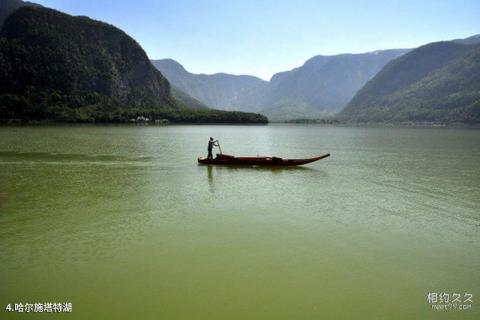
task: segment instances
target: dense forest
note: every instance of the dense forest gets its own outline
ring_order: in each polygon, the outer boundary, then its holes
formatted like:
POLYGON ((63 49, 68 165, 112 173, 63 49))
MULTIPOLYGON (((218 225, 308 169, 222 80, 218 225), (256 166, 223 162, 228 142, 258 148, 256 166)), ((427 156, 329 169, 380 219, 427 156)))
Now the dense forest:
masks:
POLYGON ((112 122, 124 122, 139 116, 144 116, 150 119, 167 119, 174 122, 247 122, 264 123, 268 121, 265 116, 249 113, 229 112, 207 109, 199 102, 183 93, 172 90, 170 84, 151 63, 146 54, 136 41, 114 26, 84 17, 75 17, 53 10, 41 7, 25 6, 12 13, 5 21, 0 34, 0 118, 2 122, 18 119, 23 121, 112 122))

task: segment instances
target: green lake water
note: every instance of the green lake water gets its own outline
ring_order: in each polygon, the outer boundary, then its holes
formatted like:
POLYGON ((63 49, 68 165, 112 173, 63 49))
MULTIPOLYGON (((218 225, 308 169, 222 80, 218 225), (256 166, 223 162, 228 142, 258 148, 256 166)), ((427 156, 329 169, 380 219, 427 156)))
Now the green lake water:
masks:
POLYGON ((439 128, 356 128, 307 125, 269 125, 265 126, 86 126, 0 127, 0 319, 330 319, 480 319, 480 130, 439 128), (210 136, 220 139, 223 153, 239 155, 275 155, 287 158, 304 158, 331 152, 331 157, 301 168, 283 169, 210 167, 197 165, 197 157, 206 154, 207 141, 210 136), (474 294, 471 310, 436 311, 426 299, 429 292, 474 294), (72 314, 24 314, 4 311, 8 303, 72 302, 72 314))

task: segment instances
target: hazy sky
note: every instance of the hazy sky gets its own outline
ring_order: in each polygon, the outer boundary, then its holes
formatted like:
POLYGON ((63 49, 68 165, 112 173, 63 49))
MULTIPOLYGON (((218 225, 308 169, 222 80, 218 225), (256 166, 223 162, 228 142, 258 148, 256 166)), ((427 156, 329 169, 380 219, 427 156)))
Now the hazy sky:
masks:
POLYGON ((252 74, 268 80, 274 73, 302 65, 304 61, 318 54, 358 53, 380 49, 415 47, 429 42, 465 37, 480 33, 480 0, 404 0, 392 1, 384 0, 366 1, 252 0, 137 0, 133 1, 107 0, 32 0, 47 6, 75 15, 84 15, 113 24, 125 31, 139 42, 151 59, 172 58, 183 64, 187 70, 196 73, 209 73, 224 72, 236 74, 252 74))

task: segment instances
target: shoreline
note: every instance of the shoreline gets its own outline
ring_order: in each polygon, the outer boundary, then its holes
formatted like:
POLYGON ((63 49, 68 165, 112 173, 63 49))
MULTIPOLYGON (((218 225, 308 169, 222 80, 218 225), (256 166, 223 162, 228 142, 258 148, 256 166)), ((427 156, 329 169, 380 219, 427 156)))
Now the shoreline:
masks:
POLYGON ((306 122, 273 122, 263 123, 247 122, 243 123, 233 122, 229 123, 213 122, 206 122, 202 123, 196 122, 184 122, 154 123, 149 122, 141 123, 117 122, 68 122, 46 121, 41 121, 37 122, 0 122, 0 127, 39 127, 56 126, 60 127, 69 126, 119 126, 156 127, 179 126, 186 125, 209 126, 266 126, 270 125, 275 126, 312 126, 335 127, 368 128, 453 128, 476 129, 480 129, 480 124, 470 124, 454 123, 450 124, 446 123, 392 123, 328 123, 306 122))

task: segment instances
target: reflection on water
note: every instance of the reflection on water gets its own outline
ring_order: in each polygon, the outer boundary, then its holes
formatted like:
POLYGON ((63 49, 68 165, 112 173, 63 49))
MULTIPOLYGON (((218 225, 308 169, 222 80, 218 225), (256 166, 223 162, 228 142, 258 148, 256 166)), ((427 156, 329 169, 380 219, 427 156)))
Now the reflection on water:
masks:
POLYGON ((66 300, 73 302, 75 316, 82 319, 131 318, 202 319, 318 319, 330 314, 347 319, 395 318, 400 319, 474 319, 479 317, 478 307, 466 312, 432 313, 423 296, 433 290, 469 292, 479 295, 480 241, 480 132, 476 130, 448 129, 364 128, 275 125, 271 126, 189 126, 139 127, 118 126, 8 127, 0 129, 0 305, 22 301, 66 300), (275 155, 285 158, 305 158, 328 152, 332 157, 301 167, 230 167, 197 165, 197 157, 203 154, 206 140, 211 136, 219 137, 224 152, 242 155, 275 155))
POLYGON ((308 170, 316 171, 320 171, 317 169, 300 166, 288 166, 284 167, 276 166, 246 166, 238 165, 234 166, 212 165, 207 165, 199 164, 198 166, 200 170, 206 170, 207 172, 209 186, 212 193, 214 190, 214 171, 223 171, 221 170, 236 172, 248 172, 252 173, 259 172, 270 172, 273 174, 280 174, 285 171, 290 171, 288 172, 297 171, 310 171, 308 170))
POLYGON ((208 179, 210 190, 212 193, 214 190, 214 184, 212 170, 213 170, 212 166, 208 165, 207 167, 208 179))

